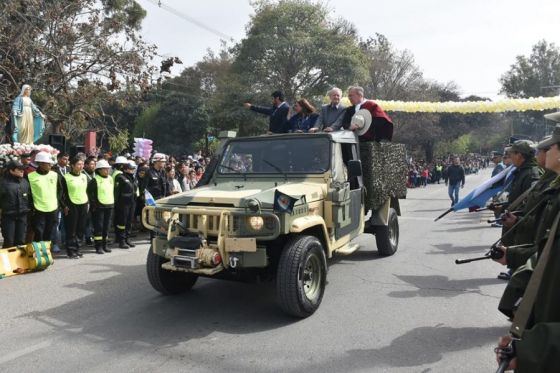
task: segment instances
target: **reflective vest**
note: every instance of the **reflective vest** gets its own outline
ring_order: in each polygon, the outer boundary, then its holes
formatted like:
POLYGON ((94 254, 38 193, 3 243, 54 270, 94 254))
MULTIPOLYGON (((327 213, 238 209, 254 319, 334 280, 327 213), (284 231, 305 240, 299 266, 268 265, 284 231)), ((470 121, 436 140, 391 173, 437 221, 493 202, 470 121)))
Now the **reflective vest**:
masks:
POLYGON ((116 168, 112 174, 112 177, 114 181, 116 177, 120 174, 122 174, 122 171, 121 171, 117 169, 116 168))
POLYGON ((88 202, 87 189, 88 180, 86 175, 82 174, 77 176, 71 173, 66 173, 64 176, 66 182, 69 198, 72 203, 76 205, 82 205, 88 202))
POLYGON ((58 173, 51 171, 44 175, 43 175, 35 171, 28 175, 28 179, 31 187, 33 203, 35 209, 41 212, 52 212, 58 209, 57 189, 58 187, 58 173))
POLYGON ((110 177, 103 177, 99 175, 96 175, 95 178, 97 186, 97 197, 99 202, 104 205, 110 205, 114 204, 114 188, 113 179, 110 177))

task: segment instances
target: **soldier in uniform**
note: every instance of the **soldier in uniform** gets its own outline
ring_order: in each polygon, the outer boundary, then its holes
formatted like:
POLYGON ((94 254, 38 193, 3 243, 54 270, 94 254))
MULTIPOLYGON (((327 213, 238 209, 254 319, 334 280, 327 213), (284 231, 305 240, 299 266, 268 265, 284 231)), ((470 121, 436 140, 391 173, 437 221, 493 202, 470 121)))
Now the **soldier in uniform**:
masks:
POLYGON ((119 248, 126 249, 136 246, 129 240, 131 229, 131 225, 135 210, 135 201, 138 194, 138 185, 134 175, 136 165, 132 160, 129 163, 122 166, 122 172, 115 179, 115 215, 116 235, 118 240, 119 248))
MULTIPOLYGON (((517 373, 532 372, 548 373, 560 372, 560 360, 557 355, 560 350, 560 289, 558 285, 560 281, 560 230, 551 223, 538 243, 537 262, 537 267, 533 273, 530 285, 523 294, 519 307, 515 312, 511 335, 500 338, 499 346, 504 347, 513 341, 512 335, 516 339, 514 343, 515 358, 510 362, 508 369, 515 369, 517 373)), ((551 148, 547 151, 546 167, 554 170, 556 174, 560 176, 560 126, 557 126, 551 138, 543 142, 538 146, 551 148)), ((556 191, 550 205, 557 207, 554 214, 551 206, 549 215, 543 213, 543 219, 539 224, 539 229, 545 219, 550 219, 550 215, 554 216, 553 220, 557 222, 560 218, 558 207, 560 203, 560 193, 556 191)), ((559 183, 557 178, 551 185, 559 183)))

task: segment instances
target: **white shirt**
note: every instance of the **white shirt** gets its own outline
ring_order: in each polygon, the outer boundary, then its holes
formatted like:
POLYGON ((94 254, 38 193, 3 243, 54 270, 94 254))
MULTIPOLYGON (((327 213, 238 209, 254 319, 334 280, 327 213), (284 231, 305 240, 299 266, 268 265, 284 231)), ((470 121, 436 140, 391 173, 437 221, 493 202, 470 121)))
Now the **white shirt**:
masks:
POLYGON ((355 111, 356 113, 359 109, 360 110, 361 105, 366 102, 365 98, 364 100, 355 106, 355 111))

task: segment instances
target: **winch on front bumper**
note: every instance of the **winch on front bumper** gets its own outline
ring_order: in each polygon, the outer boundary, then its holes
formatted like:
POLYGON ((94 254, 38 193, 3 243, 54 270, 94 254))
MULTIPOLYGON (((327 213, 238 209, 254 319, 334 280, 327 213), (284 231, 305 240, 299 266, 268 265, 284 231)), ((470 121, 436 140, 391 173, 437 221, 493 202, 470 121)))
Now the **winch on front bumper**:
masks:
POLYGON ((153 253, 169 259, 161 268, 174 271, 183 271, 211 275, 228 268, 264 268, 269 264, 265 246, 258 245, 257 241, 264 241, 273 240, 280 235, 281 223, 278 216, 268 212, 252 213, 248 214, 246 210, 226 210, 219 208, 185 207, 187 208, 172 207, 146 206, 142 214, 144 226, 157 233, 152 242, 153 253))

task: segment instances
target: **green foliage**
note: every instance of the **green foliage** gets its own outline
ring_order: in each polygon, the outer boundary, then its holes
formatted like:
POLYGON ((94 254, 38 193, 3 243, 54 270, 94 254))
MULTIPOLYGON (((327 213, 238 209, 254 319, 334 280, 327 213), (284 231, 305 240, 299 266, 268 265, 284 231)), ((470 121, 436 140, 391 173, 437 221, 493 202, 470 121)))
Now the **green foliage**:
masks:
POLYGON ((110 150, 114 153, 119 154, 123 151, 128 148, 129 144, 129 133, 127 129, 123 130, 114 132, 109 135, 108 139, 110 150))
POLYGON ((345 86, 365 78, 364 57, 357 43, 356 31, 348 22, 330 19, 327 6, 310 1, 282 0, 277 2, 260 1, 255 4, 256 13, 252 18, 247 28, 247 36, 233 50, 235 57, 233 68, 248 91, 267 97, 276 89, 284 91, 288 100, 292 101, 298 96, 311 97, 317 95, 324 95, 330 86, 345 86))
POLYGON ((533 46, 530 56, 526 56, 520 55, 516 57, 516 61, 506 73, 500 79, 502 86, 501 92, 512 98, 521 98, 545 96, 554 96, 558 94, 560 87, 552 87, 560 84, 560 49, 553 43, 548 43, 544 39, 533 46))
POLYGON ((162 105, 158 102, 153 102, 138 116, 135 122, 133 133, 134 137, 138 137, 143 138, 150 129, 152 125, 155 121, 162 105))

